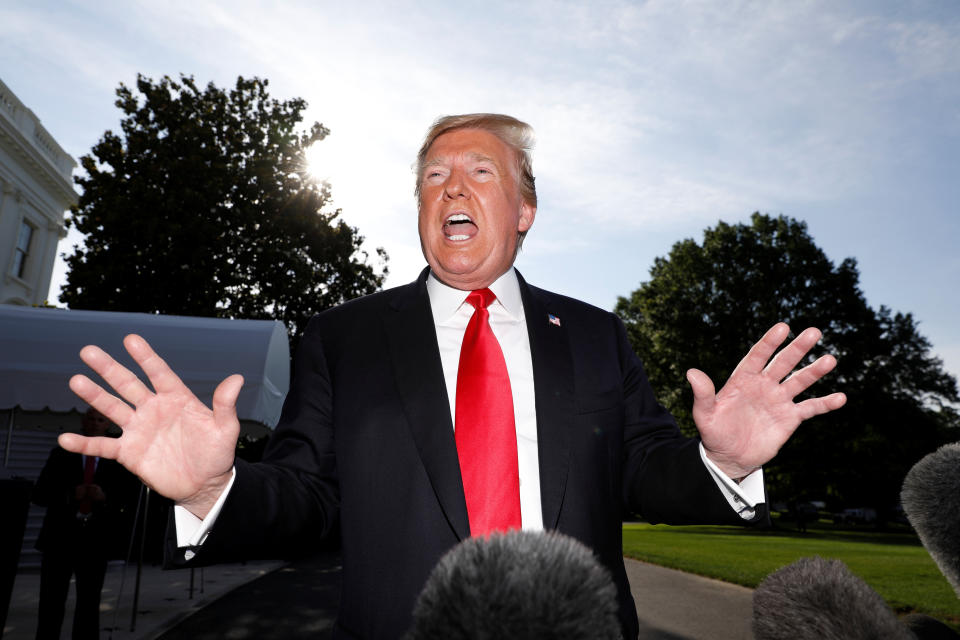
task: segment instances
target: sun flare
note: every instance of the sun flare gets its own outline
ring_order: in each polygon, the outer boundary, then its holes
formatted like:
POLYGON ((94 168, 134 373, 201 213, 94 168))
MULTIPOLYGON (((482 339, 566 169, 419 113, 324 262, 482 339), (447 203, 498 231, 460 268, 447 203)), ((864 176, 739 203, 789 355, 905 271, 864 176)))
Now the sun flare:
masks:
POLYGON ((322 141, 316 141, 309 146, 304 150, 305 172, 313 179, 320 183, 329 183, 331 175, 330 166, 330 157, 327 149, 322 146, 322 141))

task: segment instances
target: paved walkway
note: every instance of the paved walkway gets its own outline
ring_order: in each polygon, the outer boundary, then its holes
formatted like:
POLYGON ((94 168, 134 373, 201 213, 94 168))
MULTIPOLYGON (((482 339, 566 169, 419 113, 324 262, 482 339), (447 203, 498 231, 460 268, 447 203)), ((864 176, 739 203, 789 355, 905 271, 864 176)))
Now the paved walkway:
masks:
POLYGON ((750 629, 752 614, 752 589, 625 558, 625 564, 640 623, 640 639, 647 640, 749 640, 753 637, 750 629))
MULTIPOLYGON (((134 570, 128 570, 119 609, 116 605, 122 567, 112 565, 108 572, 101 609, 101 623, 109 628, 117 611, 118 629, 101 633, 102 640, 164 640, 267 639, 328 638, 335 618, 339 592, 339 561, 335 555, 329 553, 286 565, 274 561, 204 568, 202 594, 200 590, 200 570, 195 570, 193 599, 190 595, 190 570, 163 571, 154 566, 144 568, 135 631, 130 631, 134 576, 134 570)), ((749 640, 752 590, 628 559, 625 563, 640 620, 641 640, 749 640)), ((18 575, 3 640, 31 640, 34 634, 39 574, 18 575)), ((64 627, 68 629, 72 610, 68 610, 64 627)))
POLYGON ((290 564, 268 575, 243 585, 172 628, 156 640, 218 640, 226 637, 232 640, 282 640, 293 639, 327 640, 330 636, 336 619, 340 588, 340 563, 337 555, 330 552, 290 564))
MULTIPOLYGON (((170 627, 214 602, 239 586, 269 574, 283 566, 281 562, 272 561, 222 565, 193 570, 193 592, 191 593, 191 570, 165 571, 154 565, 144 566, 141 578, 136 621, 132 617, 136 567, 130 566, 124 579, 122 563, 111 564, 108 568, 101 600, 101 640, 151 640, 170 627), (115 619, 117 628, 110 632, 115 619)), ((40 577, 39 572, 17 573, 7 619, 1 635, 3 640, 33 640, 35 634, 40 577)), ((74 592, 71 588, 61 637, 68 638, 73 614, 74 592)))

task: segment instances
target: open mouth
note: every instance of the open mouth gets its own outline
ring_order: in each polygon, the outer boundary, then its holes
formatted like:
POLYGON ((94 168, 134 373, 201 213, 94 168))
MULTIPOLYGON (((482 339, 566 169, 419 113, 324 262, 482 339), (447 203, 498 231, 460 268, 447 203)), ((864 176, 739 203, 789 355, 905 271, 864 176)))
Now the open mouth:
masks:
POLYGON ((469 216, 463 213, 456 213, 446 218, 443 227, 443 233, 449 240, 456 241, 470 240, 478 231, 477 226, 469 216))

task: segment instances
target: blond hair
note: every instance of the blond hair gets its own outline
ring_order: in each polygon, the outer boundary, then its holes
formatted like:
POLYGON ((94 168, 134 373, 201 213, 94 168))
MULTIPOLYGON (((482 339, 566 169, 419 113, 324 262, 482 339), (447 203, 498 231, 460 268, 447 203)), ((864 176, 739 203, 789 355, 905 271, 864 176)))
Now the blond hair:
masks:
POLYGON ((429 129, 417 156, 416 171, 417 176, 415 194, 419 204, 421 181, 425 162, 430 147, 437 138, 445 133, 461 129, 478 129, 486 131, 496 136, 514 151, 517 161, 517 182, 520 195, 524 202, 535 208, 537 204, 535 181, 532 171, 532 161, 530 152, 533 147, 534 133, 532 127, 526 123, 507 115, 487 113, 444 116, 437 119, 429 129))

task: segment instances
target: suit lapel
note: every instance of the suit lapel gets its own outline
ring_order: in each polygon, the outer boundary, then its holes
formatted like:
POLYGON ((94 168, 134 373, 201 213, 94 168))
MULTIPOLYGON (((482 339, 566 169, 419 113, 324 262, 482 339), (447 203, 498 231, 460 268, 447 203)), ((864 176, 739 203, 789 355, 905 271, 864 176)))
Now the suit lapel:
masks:
POLYGON ((550 298, 541 291, 530 288, 518 272, 521 293, 529 337, 534 378, 541 498, 544 528, 556 529, 563 500, 569 465, 569 440, 574 412, 573 401, 574 395, 573 370, 567 331, 562 325, 562 315, 552 308, 550 298), (550 322, 550 315, 560 316, 559 325, 550 322))
POLYGON ((435 329, 426 288, 427 268, 415 282, 407 286, 385 312, 384 321, 392 365, 409 427, 436 496, 450 524, 460 539, 469 538, 469 525, 448 399, 443 375, 435 329))

